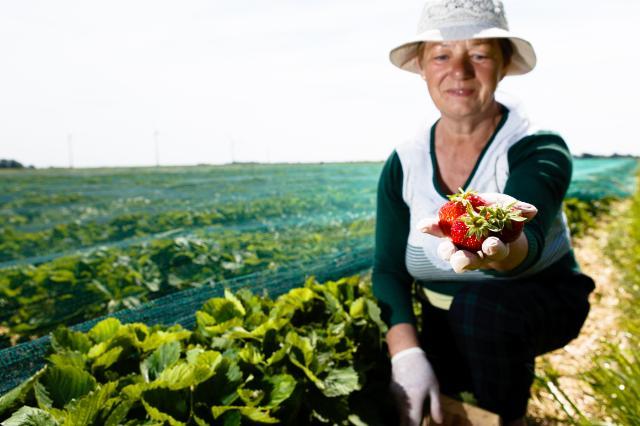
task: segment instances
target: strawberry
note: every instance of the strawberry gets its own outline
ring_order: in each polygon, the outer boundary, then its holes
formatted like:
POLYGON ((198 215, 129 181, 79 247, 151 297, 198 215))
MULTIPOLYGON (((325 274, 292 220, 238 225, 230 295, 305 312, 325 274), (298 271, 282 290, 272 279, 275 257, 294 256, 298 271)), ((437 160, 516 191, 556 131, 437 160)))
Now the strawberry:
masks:
POLYGON ((483 207, 480 214, 484 215, 488 222, 491 230, 491 235, 498 237, 502 242, 507 243, 515 241, 523 231, 524 225, 526 218, 522 216, 520 210, 513 208, 514 203, 505 206, 497 205, 483 207))
POLYGON ((459 192, 448 197, 450 201, 444 204, 438 211, 439 225, 442 231, 448 236, 450 235, 452 225, 457 218, 467 212, 467 205, 470 205, 476 212, 483 206, 487 206, 488 202, 483 199, 472 190, 464 191, 459 187, 459 192))
POLYGON ((451 227, 450 238, 457 248, 475 252, 482 250, 482 243, 490 236, 491 232, 490 225, 486 218, 481 214, 475 212, 469 204, 466 213, 458 217, 453 223, 451 227))

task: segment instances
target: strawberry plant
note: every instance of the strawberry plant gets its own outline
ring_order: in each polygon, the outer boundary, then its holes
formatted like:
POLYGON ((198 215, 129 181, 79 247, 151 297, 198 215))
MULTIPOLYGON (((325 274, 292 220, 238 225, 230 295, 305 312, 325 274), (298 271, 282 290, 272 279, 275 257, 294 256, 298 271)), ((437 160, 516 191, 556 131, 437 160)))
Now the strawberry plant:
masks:
POLYGON ((234 294, 227 291, 223 297, 211 299, 196 313, 197 325, 193 331, 179 327, 149 327, 141 323, 123 324, 114 318, 106 318, 85 334, 61 327, 52 333, 51 350, 46 366, 32 377, 0 398, 0 420, 5 424, 102 424, 108 425, 161 423, 173 425, 308 424, 381 424, 393 410, 386 397, 388 363, 383 338, 385 330, 368 284, 357 276, 323 284, 311 280, 274 300, 242 290, 234 294))

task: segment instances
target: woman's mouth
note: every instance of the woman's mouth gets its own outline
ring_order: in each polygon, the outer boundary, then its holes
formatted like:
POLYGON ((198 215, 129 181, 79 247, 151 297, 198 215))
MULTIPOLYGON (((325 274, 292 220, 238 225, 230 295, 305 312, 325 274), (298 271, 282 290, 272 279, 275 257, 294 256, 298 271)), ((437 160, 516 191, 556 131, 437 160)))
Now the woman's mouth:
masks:
POLYGON ((446 93, 452 96, 461 97, 466 97, 471 95, 475 91, 472 89, 450 89, 446 91, 446 93))

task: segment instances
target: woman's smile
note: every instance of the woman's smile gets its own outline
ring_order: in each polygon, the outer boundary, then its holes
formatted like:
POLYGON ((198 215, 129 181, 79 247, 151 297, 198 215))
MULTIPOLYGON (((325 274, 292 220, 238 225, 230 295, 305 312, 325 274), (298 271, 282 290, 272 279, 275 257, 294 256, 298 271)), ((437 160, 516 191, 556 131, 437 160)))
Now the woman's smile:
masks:
POLYGON ((451 96, 458 98, 466 98, 471 96, 476 91, 472 89, 448 89, 450 90, 446 90, 446 93, 451 96))

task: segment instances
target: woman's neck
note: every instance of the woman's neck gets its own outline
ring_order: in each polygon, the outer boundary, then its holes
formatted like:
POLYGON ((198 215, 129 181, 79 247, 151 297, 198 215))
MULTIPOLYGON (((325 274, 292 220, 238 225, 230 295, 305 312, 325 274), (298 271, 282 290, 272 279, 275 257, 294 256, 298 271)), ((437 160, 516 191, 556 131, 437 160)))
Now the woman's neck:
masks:
POLYGON ((441 141, 451 148, 462 146, 477 145, 484 146, 497 127, 502 117, 502 109, 498 103, 494 101, 494 105, 483 115, 462 119, 450 117, 443 115, 437 125, 437 135, 436 142, 441 141))

